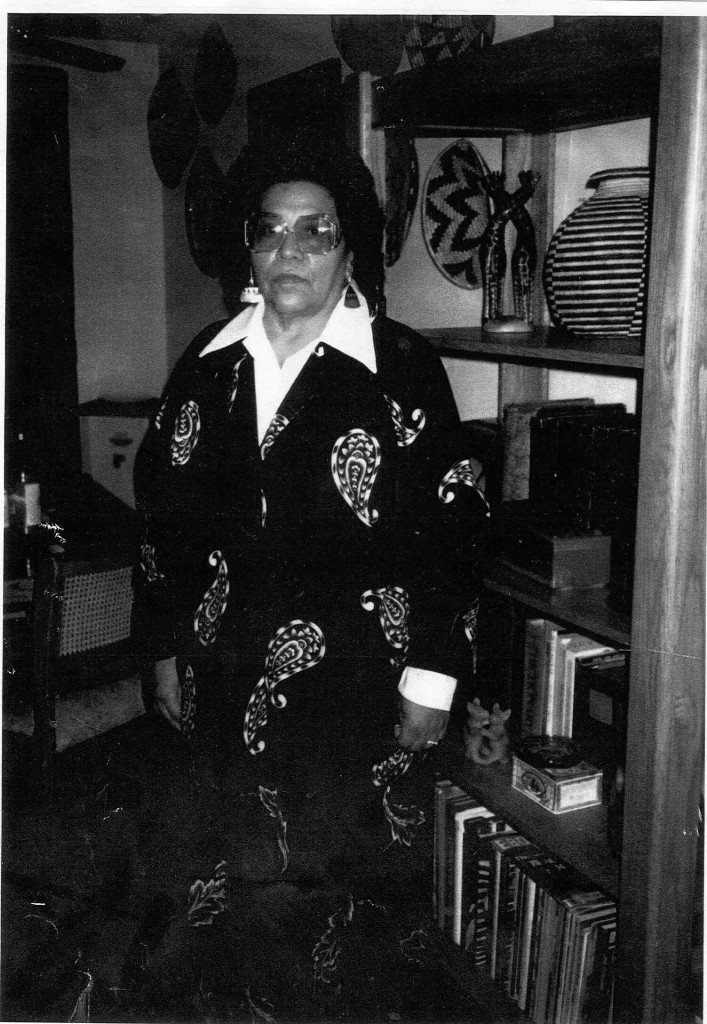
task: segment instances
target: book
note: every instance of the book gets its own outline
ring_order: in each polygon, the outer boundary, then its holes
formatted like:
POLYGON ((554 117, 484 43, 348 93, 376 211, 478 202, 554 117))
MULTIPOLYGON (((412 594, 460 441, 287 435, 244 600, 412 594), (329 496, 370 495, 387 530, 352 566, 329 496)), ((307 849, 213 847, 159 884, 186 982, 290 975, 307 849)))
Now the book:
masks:
POLYGON ((556 1018, 564 1024, 572 1024, 577 1014, 577 994, 581 983, 582 959, 583 951, 586 965, 586 955, 592 929, 602 920, 616 920, 616 905, 614 900, 597 890, 589 890, 577 889, 569 894, 562 900, 567 916, 567 925, 562 968, 557 996, 556 1018))
POLYGON ((604 924, 616 926, 616 903, 608 898, 599 899, 591 906, 580 909, 575 916, 575 932, 573 948, 573 958, 567 984, 567 991, 564 1006, 564 1011, 568 1024, 580 1024, 581 1009, 588 975, 591 969, 599 926, 604 924))
POLYGON ((538 943, 550 888, 559 884, 568 871, 567 866, 546 852, 541 850, 537 855, 523 860, 520 867, 522 872, 528 876, 525 886, 525 902, 522 923, 523 930, 520 941, 518 1004, 521 1009, 528 1011, 530 1003, 534 1003, 539 963, 539 952, 538 943))
POLYGON ((567 865, 546 853, 536 860, 524 862, 523 869, 529 873, 537 885, 534 915, 530 937, 530 945, 523 1007, 530 1017, 535 1012, 538 984, 542 974, 543 966, 542 956, 543 952, 541 941, 545 931, 546 914, 550 908, 552 898, 550 894, 551 887, 558 884, 564 877, 568 870, 567 865))
POLYGON ((529 495, 530 454, 530 419, 541 409, 571 408, 593 404, 593 398, 579 398, 579 399, 509 403, 504 406, 503 417, 503 458, 501 500, 526 500, 529 495))
POLYGON ((542 852, 536 844, 530 843, 525 846, 514 849, 509 853, 506 893, 501 902, 500 907, 498 931, 499 945, 497 956, 497 979, 511 999, 517 999, 520 962, 520 935, 526 875, 521 871, 521 865, 526 858, 539 856, 542 852))
POLYGON ((451 938, 458 945, 462 945, 463 918, 468 912, 469 899, 468 894, 474 869, 473 852, 471 848, 475 831, 480 828, 488 828, 487 820, 501 822, 492 812, 480 804, 461 807, 455 811, 453 802, 451 806, 454 819, 453 884, 453 896, 451 926, 451 938))
POLYGON ((548 735, 554 735, 555 721, 557 713, 557 639, 564 632, 560 626, 550 620, 546 620, 545 627, 545 641, 546 649, 544 665, 544 677, 542 685, 541 716, 541 727, 538 733, 548 735))
POLYGON ((451 939, 453 926, 456 863, 455 854, 457 841, 456 836, 456 814, 462 811, 480 808, 482 812, 490 814, 478 801, 461 789, 461 795, 452 795, 446 805, 445 812, 445 825, 444 848, 440 865, 440 870, 443 875, 442 890, 443 902, 441 916, 438 912, 438 923, 441 919, 440 927, 451 939))
POLYGON ((488 932, 488 952, 489 974, 492 979, 496 979, 498 970, 500 937, 499 932, 499 925, 506 908, 505 902, 508 898, 508 856, 509 852, 524 846, 531 845, 529 840, 523 835, 510 833, 498 836, 493 838, 490 843, 492 856, 491 891, 491 926, 488 932))
POLYGON ((521 868, 524 878, 523 891, 519 921, 520 933, 518 939, 519 948, 518 965, 517 1000, 520 1009, 525 1011, 527 998, 531 953, 531 943, 534 930, 538 881, 534 873, 528 869, 532 866, 542 863, 542 855, 538 858, 532 858, 524 862, 521 868))
POLYGON ((628 691, 628 672, 625 652, 616 651, 610 654, 584 658, 577 662, 575 669, 574 704, 573 709, 573 736, 587 756, 612 778, 617 766, 623 764, 625 747, 628 691))
POLYGON ((492 887, 492 879, 494 851, 491 844, 498 833, 510 836, 515 834, 515 830, 505 822, 498 819, 488 822, 488 828, 478 829, 475 839, 476 846, 475 859, 475 887, 473 904, 468 925, 468 933, 471 940, 466 947, 472 957, 474 968, 478 971, 486 970, 488 962, 488 936, 491 929, 493 892, 492 887))
POLYGON ((580 994, 580 1003, 578 1017, 580 1024, 604 1024, 611 1019, 613 996, 615 945, 616 941, 616 921, 610 919, 599 923, 594 932, 591 959, 586 968, 586 977, 580 994))
POLYGON ((593 528, 590 513, 592 491, 595 485, 592 446, 593 433, 599 424, 605 424, 626 416, 625 404, 609 403, 577 408, 543 408, 530 418, 530 450, 529 499, 537 508, 547 508, 570 517, 582 532, 590 532, 593 528))
POLYGON ((446 878, 446 805, 454 796, 458 797, 464 795, 461 787, 453 785, 451 780, 438 780, 435 784, 435 810, 433 840, 433 907, 439 926, 443 928, 446 878))
POLYGON ((554 687, 555 658, 556 654, 555 641, 562 629, 557 623, 542 617, 527 619, 525 624, 522 697, 521 714, 521 736, 538 735, 546 731, 544 727, 549 698, 549 690, 554 687))
POLYGON ((556 694, 556 705, 553 716, 553 724, 556 720, 557 727, 552 729, 550 735, 573 736, 575 678, 577 662, 587 658, 616 653, 614 648, 590 638, 578 632, 558 633, 555 660, 555 673, 557 681, 556 694))

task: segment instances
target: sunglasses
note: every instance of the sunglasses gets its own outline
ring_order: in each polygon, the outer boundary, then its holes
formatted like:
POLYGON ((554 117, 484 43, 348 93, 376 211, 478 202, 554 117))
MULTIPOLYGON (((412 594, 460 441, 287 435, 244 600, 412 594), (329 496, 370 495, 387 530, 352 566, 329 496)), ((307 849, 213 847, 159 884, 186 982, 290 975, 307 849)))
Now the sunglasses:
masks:
POLYGON ((279 249, 288 233, 293 234, 296 242, 301 251, 313 255, 325 255, 338 247, 341 241, 341 228, 327 215, 308 215, 299 217, 292 228, 278 218, 268 214, 256 214, 245 221, 245 246, 254 252, 273 252, 279 249))

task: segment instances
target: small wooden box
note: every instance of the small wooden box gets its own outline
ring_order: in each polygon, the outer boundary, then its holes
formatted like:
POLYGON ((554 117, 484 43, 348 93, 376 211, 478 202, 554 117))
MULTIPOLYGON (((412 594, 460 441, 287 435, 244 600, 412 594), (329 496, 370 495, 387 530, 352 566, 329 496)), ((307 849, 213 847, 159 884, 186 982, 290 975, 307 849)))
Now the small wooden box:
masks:
POLYGON ((573 768, 559 769, 551 768, 541 769, 528 764, 514 754, 512 770, 512 787, 554 814, 562 814, 570 811, 601 804, 603 772, 586 762, 581 762, 573 768))
POLYGON ((583 588, 607 584, 610 575, 611 536, 602 534, 575 535, 571 534, 553 534, 545 532, 531 523, 520 520, 505 523, 502 548, 504 558, 512 567, 553 588, 560 589, 583 588))

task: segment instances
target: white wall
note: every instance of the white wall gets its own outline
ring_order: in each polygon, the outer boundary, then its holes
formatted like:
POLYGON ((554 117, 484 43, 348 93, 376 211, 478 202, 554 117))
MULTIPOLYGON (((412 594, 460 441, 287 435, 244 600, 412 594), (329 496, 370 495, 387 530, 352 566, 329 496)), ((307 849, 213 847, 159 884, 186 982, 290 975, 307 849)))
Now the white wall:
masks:
POLYGON ((136 399, 160 394, 167 370, 167 329, 162 188, 152 165, 147 135, 147 105, 158 74, 158 47, 135 43, 91 44, 125 58, 126 64, 121 72, 100 74, 72 68, 69 73, 70 160, 74 232, 75 321, 78 362, 78 393, 80 403, 99 397, 136 399))

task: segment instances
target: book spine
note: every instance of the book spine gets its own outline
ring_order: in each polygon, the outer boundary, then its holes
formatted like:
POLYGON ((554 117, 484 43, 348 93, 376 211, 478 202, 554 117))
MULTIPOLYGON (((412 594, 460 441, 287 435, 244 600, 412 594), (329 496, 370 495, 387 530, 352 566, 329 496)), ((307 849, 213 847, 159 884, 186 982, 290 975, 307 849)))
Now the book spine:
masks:
POLYGON ((540 724, 544 699, 546 648, 545 638, 546 620, 541 618, 527 619, 525 626, 524 645, 523 688, 521 718, 521 735, 526 736, 541 732, 540 724))
POLYGON ((541 727, 538 732, 553 736, 553 730, 556 726, 557 706, 557 688, 556 669, 558 640, 561 630, 559 626, 550 620, 546 620, 545 627, 545 647, 544 684, 543 688, 545 697, 542 707, 541 727))
POLYGON ((449 829, 447 817, 448 807, 452 800, 463 796, 463 790, 459 787, 445 781, 440 784, 436 794, 436 806, 435 827, 436 831, 435 850, 436 871, 434 873, 436 881, 436 891, 437 921, 440 928, 444 930, 445 924, 447 896, 447 882, 451 875, 451 850, 449 854, 448 833, 449 829))
POLYGON ((536 908, 537 882, 528 875, 525 887, 525 892, 521 926, 518 990, 517 998, 519 1009, 525 1010, 527 1001, 529 970, 531 954, 531 944, 536 908))
POLYGON ((566 678, 566 672, 570 643, 570 637, 566 634, 558 634, 555 644, 555 701, 554 706, 551 710, 551 734, 565 736, 564 727, 568 698, 566 678))
POLYGON ((468 886, 468 880, 474 869, 473 856, 473 831, 478 827, 483 827, 482 822, 493 817, 493 813, 483 806, 477 806, 459 810, 455 815, 453 863, 454 867, 453 886, 453 902, 451 932, 451 938, 457 945, 461 945, 463 926, 462 922, 465 903, 465 890, 468 886))
POLYGON ((509 834, 508 836, 495 839, 492 844, 494 852, 493 865, 491 926, 489 940, 489 959, 490 967, 489 972, 492 979, 496 979, 498 975, 500 933, 500 929, 508 894, 508 854, 519 847, 530 845, 530 841, 522 835, 509 834))
POLYGON ((491 844, 495 836, 500 833, 512 833, 513 829, 504 822, 499 819, 489 823, 489 828, 477 838, 476 871, 476 891, 473 912, 473 922, 469 921, 469 929, 473 934, 473 946, 472 950, 474 966, 477 971, 485 970, 488 962, 488 937, 491 929, 493 849, 491 844))
POLYGON ((433 833, 433 878, 432 891, 433 913, 438 920, 440 904, 440 865, 442 858, 439 853, 443 848, 443 841, 439 838, 444 835, 444 810, 449 790, 453 783, 449 780, 438 780, 435 784, 435 809, 433 833))
POLYGON ((563 692, 564 696, 562 722, 562 735, 572 738, 573 732, 575 681, 577 664, 586 659, 618 653, 615 649, 607 645, 603 645, 579 633, 572 633, 563 655, 563 692))

